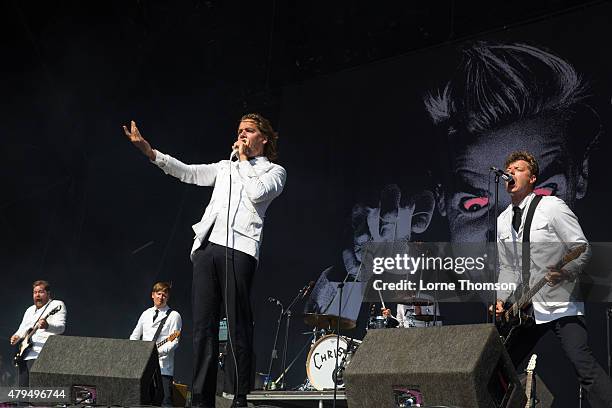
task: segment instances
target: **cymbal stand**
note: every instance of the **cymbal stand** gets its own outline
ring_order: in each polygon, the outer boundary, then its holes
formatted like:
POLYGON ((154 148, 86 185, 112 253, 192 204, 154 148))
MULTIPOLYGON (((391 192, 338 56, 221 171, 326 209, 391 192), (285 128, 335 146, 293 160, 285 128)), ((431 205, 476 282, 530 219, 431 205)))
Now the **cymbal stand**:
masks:
MULTIPOLYGON (((316 337, 317 331, 315 327, 313 336, 314 340, 307 340, 302 349, 298 352, 294 358, 287 367, 273 383, 276 384, 283 379, 286 374, 292 367, 302 355, 303 352, 310 346, 316 342, 316 337)), ((305 382, 301 387, 305 390, 310 388, 309 380, 307 378, 305 382)))

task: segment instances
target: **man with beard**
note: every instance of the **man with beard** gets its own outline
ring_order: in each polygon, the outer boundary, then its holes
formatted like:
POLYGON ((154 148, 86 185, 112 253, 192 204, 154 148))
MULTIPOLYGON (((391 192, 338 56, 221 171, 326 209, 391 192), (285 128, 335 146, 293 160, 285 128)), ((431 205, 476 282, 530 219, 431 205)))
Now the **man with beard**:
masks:
POLYGON ((18 329, 10 339, 10 344, 15 345, 26 336, 30 329, 35 331, 31 338, 32 346, 27 349, 23 358, 18 364, 18 385, 21 387, 29 387, 29 372, 48 338, 53 335, 61 334, 64 332, 66 324, 66 308, 62 301, 51 298, 50 284, 46 281, 42 280, 37 280, 32 284, 33 290, 33 298, 34 304, 25 311, 22 321, 18 329), (49 316, 49 312, 54 311, 59 305, 59 310, 49 316))

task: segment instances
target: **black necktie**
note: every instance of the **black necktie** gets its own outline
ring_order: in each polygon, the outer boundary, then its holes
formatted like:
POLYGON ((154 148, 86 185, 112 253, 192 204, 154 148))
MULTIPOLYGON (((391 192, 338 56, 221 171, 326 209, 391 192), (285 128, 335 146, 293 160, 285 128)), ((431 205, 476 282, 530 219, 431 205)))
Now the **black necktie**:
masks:
POLYGON ((156 309, 153 317, 153 321, 154 323, 158 315, 159 311, 159 309, 156 309))
POLYGON ((512 225, 514 230, 518 233, 521 224, 522 218, 522 210, 519 206, 514 206, 513 208, 513 212, 512 225))

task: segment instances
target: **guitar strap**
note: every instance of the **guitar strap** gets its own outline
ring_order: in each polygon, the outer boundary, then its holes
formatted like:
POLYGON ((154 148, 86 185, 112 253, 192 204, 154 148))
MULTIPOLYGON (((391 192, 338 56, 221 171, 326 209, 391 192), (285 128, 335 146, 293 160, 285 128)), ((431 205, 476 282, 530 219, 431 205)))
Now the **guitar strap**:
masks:
POLYGON ((529 289, 530 267, 530 234, 531 226, 535 210, 542 198, 542 195, 536 195, 530 203, 523 229, 522 250, 522 270, 523 286, 524 288, 523 293, 529 289))
POLYGON ((173 310, 169 308, 166 313, 166 315, 160 322, 157 330, 152 340, 154 342, 156 342, 158 338, 165 323, 169 316, 172 311, 173 310))

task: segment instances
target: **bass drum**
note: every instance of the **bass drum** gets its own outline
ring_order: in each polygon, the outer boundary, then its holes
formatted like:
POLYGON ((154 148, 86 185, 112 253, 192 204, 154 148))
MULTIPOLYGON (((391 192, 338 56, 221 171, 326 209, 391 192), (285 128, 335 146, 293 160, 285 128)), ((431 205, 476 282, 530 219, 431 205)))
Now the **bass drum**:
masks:
MULTIPOLYGON (((306 369, 309 382, 316 390, 334 389, 334 373, 336 366, 336 355, 338 340, 338 335, 330 334, 319 339, 311 348, 308 354, 306 364, 306 369)), ((357 340, 352 340, 343 336, 339 336, 338 363, 341 371, 349 363, 350 358, 354 351, 361 342, 357 340)), ((338 388, 344 388, 343 382, 339 381, 338 388)))

